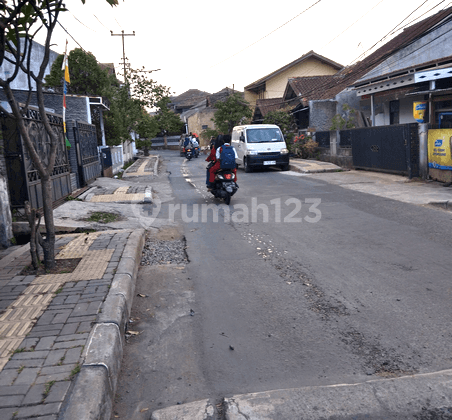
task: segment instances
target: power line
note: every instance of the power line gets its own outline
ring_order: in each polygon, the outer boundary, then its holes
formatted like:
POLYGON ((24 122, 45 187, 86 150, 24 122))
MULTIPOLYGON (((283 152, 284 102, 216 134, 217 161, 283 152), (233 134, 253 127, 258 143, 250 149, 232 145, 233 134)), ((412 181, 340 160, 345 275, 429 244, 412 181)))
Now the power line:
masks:
POLYGON ((103 27, 104 25, 104 28, 108 29, 99 19, 98 17, 97 19, 97 16, 93 14, 93 15, 99 22, 103 27))
POLYGON ((306 12, 316 5, 321 2, 321 0, 317 0, 316 2, 303 11, 286 22, 282 25, 272 31, 246 47, 236 53, 232 55, 220 62, 210 67, 210 69, 215 67, 221 64, 235 56, 246 50, 269 36, 286 25, 306 12))
POLYGON ((422 6, 430 0, 425 0, 424 2, 413 11, 397 25, 387 34, 383 37, 371 47, 368 49, 354 60, 349 64, 351 64, 357 61, 362 57, 369 51, 375 47, 375 46, 386 38, 392 33, 393 33, 396 28, 398 27, 414 13, 422 7, 422 6))
MULTIPOLYGON (((318 91, 322 89, 328 89, 332 87, 330 79, 321 84, 315 88, 310 89, 302 92, 303 97, 309 97, 313 92, 318 91)), ((444 33, 440 35, 436 38, 431 40, 426 44, 410 52, 407 56, 411 55, 416 53, 427 45, 433 42, 439 38, 446 35, 448 33, 452 32, 452 29, 450 29, 444 33)), ((281 101, 273 105, 282 105, 289 102, 294 99, 288 100, 283 100, 281 97, 281 101)), ((401 23, 406 20, 410 16, 414 13, 412 11, 401 23)), ((371 68, 376 61, 369 63, 368 67, 371 68)), ((441 2, 427 12, 427 13, 437 7, 441 2)), ((414 11, 418 10, 423 4, 416 9, 414 11)), ((399 31, 404 28, 399 28, 398 31, 399 31)), ((315 75, 310 77, 316 77, 315 75)), ((317 76, 320 77, 322 76, 317 76)))
MULTIPOLYGON (((414 22, 415 22, 428 13, 437 7, 446 0, 442 0, 442 1, 425 12, 405 25, 401 27, 395 31, 390 34, 391 35, 392 35, 410 25, 414 22)), ((446 7, 442 9, 441 10, 441 11, 445 9, 446 7)), ((450 2, 449 4, 451 4, 450 2)))
POLYGON ((82 50, 86 53, 86 52, 77 40, 75 40, 75 39, 67 30, 59 21, 59 20, 57 21, 58 23, 62 28, 71 38, 82 50))
POLYGON ((97 32, 86 25, 81 21, 69 10, 69 11, 71 14, 77 21, 88 29, 96 33, 97 33, 97 32))
POLYGON ((363 15, 349 26, 343 31, 330 41, 322 47, 321 47, 320 51, 321 50, 327 46, 332 42, 342 35, 344 33, 353 26, 359 21, 363 18, 373 10, 380 4, 385 0, 380 0, 375 6, 363 15))

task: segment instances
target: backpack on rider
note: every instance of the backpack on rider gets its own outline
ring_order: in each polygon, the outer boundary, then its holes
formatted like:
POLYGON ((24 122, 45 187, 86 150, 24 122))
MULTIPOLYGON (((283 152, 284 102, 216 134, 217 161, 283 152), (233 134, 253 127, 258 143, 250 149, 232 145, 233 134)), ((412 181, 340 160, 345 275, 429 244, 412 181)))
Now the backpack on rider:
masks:
POLYGON ((232 146, 228 145, 224 145, 221 147, 220 160, 220 165, 221 169, 235 169, 236 167, 235 156, 235 152, 232 146))

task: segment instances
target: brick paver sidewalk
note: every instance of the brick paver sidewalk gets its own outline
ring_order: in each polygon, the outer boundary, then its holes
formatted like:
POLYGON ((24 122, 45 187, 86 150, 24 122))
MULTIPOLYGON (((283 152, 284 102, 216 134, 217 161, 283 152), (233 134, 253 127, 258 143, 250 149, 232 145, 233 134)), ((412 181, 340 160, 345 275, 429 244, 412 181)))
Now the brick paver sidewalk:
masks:
POLYGON ((22 252, 15 251, 13 257, 7 256, 0 261, 0 420, 17 419, 56 420, 72 381, 84 360, 84 350, 87 340, 103 302, 106 297, 131 230, 121 230, 59 236, 56 242, 57 258, 82 258, 74 272, 55 275, 25 276, 19 274, 26 265, 30 264, 30 254, 27 247, 22 252))

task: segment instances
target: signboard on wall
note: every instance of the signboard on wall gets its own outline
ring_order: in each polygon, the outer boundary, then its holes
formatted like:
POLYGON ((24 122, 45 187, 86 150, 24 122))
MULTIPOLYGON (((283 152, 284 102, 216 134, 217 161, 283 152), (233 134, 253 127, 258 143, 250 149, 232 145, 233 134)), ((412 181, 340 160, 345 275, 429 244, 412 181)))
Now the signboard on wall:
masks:
POLYGON ((428 154, 429 160, 428 167, 443 170, 452 170, 452 158, 451 154, 452 146, 452 129, 435 129, 428 131, 428 154))
POLYGON ((416 121, 420 123, 424 122, 425 113, 427 108, 427 102, 413 102, 413 116, 416 121))

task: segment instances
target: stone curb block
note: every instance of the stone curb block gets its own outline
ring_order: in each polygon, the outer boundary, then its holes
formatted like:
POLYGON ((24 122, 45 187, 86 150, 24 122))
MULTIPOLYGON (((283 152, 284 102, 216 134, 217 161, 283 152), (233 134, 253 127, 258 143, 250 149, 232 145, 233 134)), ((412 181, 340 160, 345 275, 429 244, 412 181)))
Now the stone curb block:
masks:
POLYGON ((101 419, 110 420, 110 414, 112 410, 112 403, 114 395, 109 387, 109 382, 107 372, 104 366, 98 366, 94 367, 83 367, 77 377, 67 405, 65 405, 59 415, 59 420, 97 420, 101 419))
POLYGON ((96 324, 89 337, 86 351, 86 357, 68 400, 60 415, 60 420, 77 420, 81 419, 110 420, 113 398, 115 393, 123 352, 123 342, 119 328, 116 324, 96 324))
POLYGON ((121 257, 121 259, 119 263, 116 271, 116 275, 123 274, 128 275, 133 279, 136 275, 137 269, 135 268, 136 266, 135 258, 127 257, 121 257))
POLYGON ((154 165, 154 174, 155 176, 158 172, 158 168, 159 158, 160 158, 158 154, 157 157, 156 161, 154 165))
POLYGON ((107 298, 111 295, 111 296, 118 295, 123 296, 125 300, 126 318, 130 315, 131 310, 134 296, 135 286, 135 279, 126 274, 116 274, 113 280, 111 289, 107 298))
POLYGON ((152 188, 147 186, 146 188, 145 186, 145 192, 144 203, 152 203, 153 199, 152 190, 152 188))
POLYGON ((123 352, 123 338, 120 334, 119 326, 115 324, 96 324, 89 337, 86 351, 86 355, 83 367, 88 366, 106 366, 109 380, 109 385, 114 394, 119 373, 123 352))
POLYGON ((203 420, 214 420, 214 409, 211 403, 206 399, 184 404, 180 406, 154 411, 150 419, 151 420, 169 420, 180 419, 203 420))
POLYGON ((113 324, 118 325, 120 332, 121 337, 123 337, 125 333, 126 325, 130 314, 129 309, 127 303, 127 298, 125 294, 121 293, 114 294, 110 293, 107 297, 102 307, 102 312, 98 314, 96 322, 99 324, 113 324))
POLYGON ((140 262, 145 239, 145 233, 144 228, 131 233, 122 254, 131 256, 122 258, 121 259, 110 290, 102 307, 102 311, 97 318, 97 323, 91 331, 84 353, 85 360, 59 417, 60 420, 110 420, 114 397, 122 359, 124 342, 124 331, 132 305, 136 279, 140 262))
POLYGON ((123 255, 134 255, 135 259, 138 263, 137 268, 141 260, 142 252, 144 246, 145 240, 145 229, 139 229, 132 232, 127 243, 123 252, 123 255))

